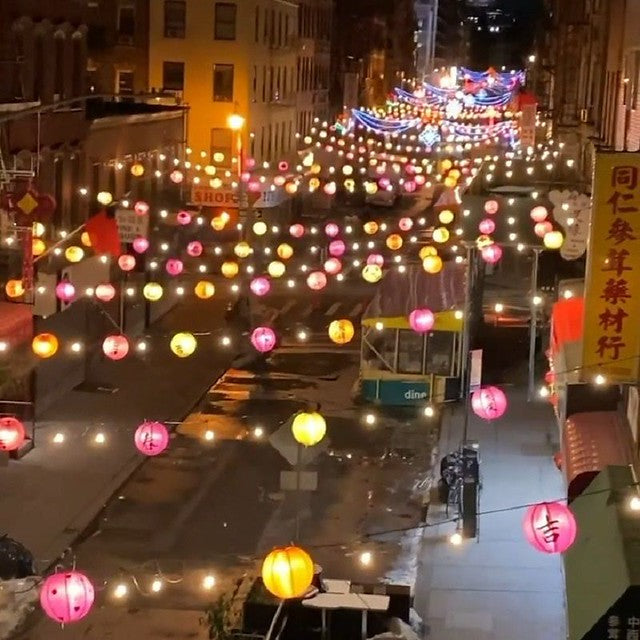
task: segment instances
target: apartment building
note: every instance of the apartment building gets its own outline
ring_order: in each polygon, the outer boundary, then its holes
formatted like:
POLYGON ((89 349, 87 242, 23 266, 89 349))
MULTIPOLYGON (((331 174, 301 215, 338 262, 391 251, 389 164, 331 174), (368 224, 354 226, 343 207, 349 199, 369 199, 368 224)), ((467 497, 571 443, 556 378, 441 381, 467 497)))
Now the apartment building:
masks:
POLYGON ((298 3, 282 0, 248 0, 241 2, 193 0, 155 0, 150 3, 149 20, 149 84, 152 91, 172 92, 189 106, 188 143, 194 154, 222 154, 230 167, 235 161, 238 144, 236 136, 240 136, 244 156, 250 156, 260 162, 277 160, 288 155, 295 149, 297 68, 298 58, 298 3), (229 117, 234 114, 242 116, 244 125, 238 130, 231 128, 229 117))

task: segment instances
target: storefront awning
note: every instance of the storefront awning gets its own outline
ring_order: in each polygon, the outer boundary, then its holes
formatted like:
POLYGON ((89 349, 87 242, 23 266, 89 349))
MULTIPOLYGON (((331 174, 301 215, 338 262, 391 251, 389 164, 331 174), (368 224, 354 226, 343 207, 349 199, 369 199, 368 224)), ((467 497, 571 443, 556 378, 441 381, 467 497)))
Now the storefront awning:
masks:
POLYGON ((628 501, 634 490, 634 477, 629 467, 611 466, 605 468, 592 482, 587 492, 577 498, 570 506, 577 520, 577 539, 564 555, 569 633, 569 640, 601 640, 609 638, 626 639, 637 635, 628 635, 627 630, 640 630, 640 520, 637 514, 628 508, 628 501))
POLYGON ((563 452, 563 465, 567 481, 569 501, 573 500, 587 488, 597 474, 609 465, 626 465, 632 463, 631 432, 624 419, 616 412, 600 411, 574 414, 564 423, 562 440, 563 452))

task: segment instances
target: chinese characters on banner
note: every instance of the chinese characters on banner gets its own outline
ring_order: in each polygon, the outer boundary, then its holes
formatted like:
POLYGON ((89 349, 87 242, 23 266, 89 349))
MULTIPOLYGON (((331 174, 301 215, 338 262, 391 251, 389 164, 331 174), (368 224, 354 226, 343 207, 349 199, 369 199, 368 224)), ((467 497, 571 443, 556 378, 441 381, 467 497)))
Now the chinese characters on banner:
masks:
POLYGON ((640 153, 612 152, 597 154, 594 178, 593 205, 585 296, 585 311, 583 357, 583 380, 590 381, 600 372, 613 382, 630 382, 638 379, 640 348, 640 229, 640 153))
POLYGON ((606 640, 640 640, 640 619, 636 616, 625 617, 613 614, 607 617, 607 633, 606 640))

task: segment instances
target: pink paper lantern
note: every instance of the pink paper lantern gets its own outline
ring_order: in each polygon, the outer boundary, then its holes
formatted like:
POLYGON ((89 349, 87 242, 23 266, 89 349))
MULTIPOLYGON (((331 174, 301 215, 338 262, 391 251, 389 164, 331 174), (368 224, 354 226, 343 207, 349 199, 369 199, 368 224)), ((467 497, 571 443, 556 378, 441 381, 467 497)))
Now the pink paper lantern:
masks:
POLYGON ((102 348, 105 355, 112 360, 117 361, 122 359, 129 353, 129 343, 125 335, 115 334, 106 337, 103 342, 102 348))
POLYGON ((176 276, 182 273, 184 266, 182 260, 172 258, 172 259, 167 260, 165 267, 166 270, 169 275, 176 276))
POLYGON ((241 181, 241 182, 245 183, 245 184, 249 182, 251 178, 251 174, 250 173, 245 171, 246 172, 242 172, 240 177, 241 181))
POLYGON ((270 292, 271 284, 268 278, 261 276, 253 279, 250 283, 250 288, 253 293, 258 296, 263 296, 270 292))
POLYGON ((416 181, 412 180, 407 180, 404 184, 404 188, 407 193, 412 193, 416 191, 417 185, 416 181))
POLYGON ((531 210, 530 215, 531 219, 535 222, 543 222, 548 216, 548 210, 543 206, 540 205, 535 207, 531 210))
POLYGON ((499 204, 497 200, 487 200, 484 204, 484 211, 489 215, 494 215, 498 212, 499 208, 499 204))
POLYGON ((331 256, 339 258, 339 257, 343 256, 346 250, 346 245, 343 240, 334 240, 330 242, 328 247, 328 251, 331 256))
POLYGON ((194 257, 198 257, 202 255, 203 251, 203 244, 199 241, 190 241, 187 246, 187 252, 189 256, 194 257))
POLYGON ((507 406, 507 400, 505 395, 502 390, 494 386, 486 386, 476 390, 472 393, 471 402, 474 413, 481 418, 488 421, 500 418, 505 413, 507 406))
POLYGON ((118 257, 118 265, 122 271, 127 272, 133 270, 136 264, 136 258, 129 254, 124 254, 118 257))
POLYGON ((419 174, 417 175, 416 175, 414 179, 415 183, 419 186, 423 186, 426 182, 426 177, 423 175, 419 174))
POLYGON ((331 275, 335 275, 339 273, 342 269, 342 264, 340 260, 336 257, 332 257, 327 259, 324 264, 324 268, 325 272, 331 275))
POLYGON ((309 274, 306 281, 309 288, 315 291, 321 290, 326 286, 327 282, 327 278, 324 272, 320 271, 314 271, 309 274))
POLYGON ((399 228, 403 231, 408 231, 412 229, 413 225, 413 220, 408 217, 404 217, 399 219, 399 228))
POLYGON ((283 172, 285 172, 289 170, 289 166, 288 162, 284 161, 280 161, 278 165, 278 169, 283 172))
POLYGON ((489 235, 493 233, 496 229, 496 225, 494 221, 490 218, 486 218, 480 222, 478 227, 481 234, 489 235))
POLYGON ((494 244, 483 247, 481 250, 481 256, 484 261, 490 264, 495 264, 501 259, 503 252, 500 246, 495 244, 494 244))
POLYGON ((173 170, 169 175, 170 179, 173 183, 178 184, 182 183, 184 179, 184 175, 181 171, 177 170, 173 170))
POLYGON ((329 182, 324 185, 323 189, 325 194, 329 195, 333 195, 335 194, 337 190, 336 183, 334 182, 329 182))
POLYGON ((136 430, 134 436, 134 442, 137 449, 146 456, 154 456, 158 455, 167 449, 169 442, 169 432, 165 425, 159 422, 151 421, 144 421, 136 430))
POLYGON ((26 437, 25 429, 23 424, 13 416, 0 417, 0 451, 13 451, 19 449, 25 441, 26 437))
POLYGON ((177 214, 176 219, 178 223, 179 224, 184 226, 190 224, 192 220, 192 217, 190 213, 186 211, 179 211, 177 214))
POLYGON ((564 553, 575 541, 577 533, 577 525, 574 515, 566 505, 558 502, 542 502, 528 508, 523 521, 523 528, 526 539, 536 550, 549 554, 564 553))
POLYGON ((538 237, 543 238, 545 235, 553 230, 552 224, 548 221, 543 221, 535 224, 534 227, 534 232, 538 237))
POLYGON ((143 253, 147 250, 149 246, 149 242, 147 238, 139 236, 134 239, 132 245, 135 252, 140 254, 143 253))
POLYGON ((73 570, 50 575, 46 578, 40 589, 40 604, 48 617, 62 624, 75 622, 85 617, 91 609, 95 598, 94 588, 89 578, 80 572, 73 570))
POLYGON ((300 238, 304 235, 305 231, 304 225, 297 223, 292 225, 289 228, 289 232, 291 236, 296 238, 300 238))
POLYGON ((379 179, 378 184, 380 188, 385 190, 389 188, 391 184, 389 178, 383 177, 379 179))
POLYGON ((274 186, 275 185, 281 187, 286 183, 286 179, 285 177, 280 175, 276 175, 273 179, 274 186))
POLYGON ((68 303, 72 301, 75 297, 76 292, 73 284, 67 280, 61 280, 57 285, 55 290, 57 298, 63 302, 68 303))
POLYGON ((375 254, 369 254, 366 260, 366 265, 374 265, 382 268, 384 264, 384 257, 380 254, 373 253, 375 254))
POLYGON ((258 327, 251 333, 251 342, 255 349, 261 353, 272 351, 276 344, 276 336, 273 330, 268 327, 258 327))
POLYGON ((109 283, 104 283, 98 285, 95 289, 95 294, 98 299, 104 302, 108 302, 112 300, 115 296, 116 291, 114 286, 109 283))
POLYGON ((380 164, 376 166, 375 171, 378 175, 382 175, 385 173, 386 169, 386 165, 384 164, 380 164))
POLYGON ((251 192, 259 192, 261 189, 261 185, 259 181, 257 180, 250 180, 247 185, 248 190, 251 192))
POLYGON ((435 321, 435 317, 432 311, 426 308, 419 308, 413 310, 409 315, 409 322, 410 326, 415 332, 422 333, 428 332, 433 328, 435 321))
POLYGON ((150 209, 149 204, 144 201, 137 201, 134 205, 134 210, 137 215, 142 216, 148 214, 149 210, 150 209))
POLYGON ((325 232, 327 236, 333 238, 338 235, 339 231, 339 226, 335 223, 331 222, 325 225, 325 232))

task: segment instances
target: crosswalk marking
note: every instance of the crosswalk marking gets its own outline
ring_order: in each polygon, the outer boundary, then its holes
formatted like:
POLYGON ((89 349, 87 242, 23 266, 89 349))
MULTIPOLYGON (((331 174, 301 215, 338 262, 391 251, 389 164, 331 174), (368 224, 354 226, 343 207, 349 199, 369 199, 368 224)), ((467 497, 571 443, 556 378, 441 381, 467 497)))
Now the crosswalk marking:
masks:
POLYGON ((348 317, 354 317, 356 316, 361 312, 363 305, 362 303, 357 303, 348 315, 350 316, 348 317))
POLYGON ((327 310, 324 315, 326 316, 330 316, 334 314, 339 307, 341 306, 341 302, 336 302, 330 306, 327 310))
POLYGON ((279 312, 281 314, 285 314, 289 312, 295 306, 296 302, 296 300, 289 300, 279 312))

